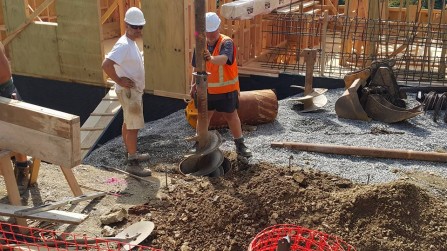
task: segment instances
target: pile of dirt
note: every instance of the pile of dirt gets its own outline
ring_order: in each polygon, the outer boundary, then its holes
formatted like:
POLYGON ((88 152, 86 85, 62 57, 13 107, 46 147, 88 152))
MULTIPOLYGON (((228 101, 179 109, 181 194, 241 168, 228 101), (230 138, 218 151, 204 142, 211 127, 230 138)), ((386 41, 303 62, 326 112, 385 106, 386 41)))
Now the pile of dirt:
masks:
POLYGON ((254 236, 265 228, 277 224, 294 224, 341 237, 345 241, 360 250, 447 250, 447 206, 446 197, 434 197, 411 181, 399 181, 381 185, 365 185, 353 184, 348 180, 311 170, 294 167, 281 168, 266 164, 262 164, 247 166, 232 160, 234 169, 223 178, 204 178, 175 175, 161 200, 150 201, 130 208, 131 220, 137 221, 142 214, 150 213, 156 226, 152 235, 144 244, 166 250, 246 250, 254 236))
MULTIPOLYGON (((81 165, 73 169, 79 184, 114 193, 100 199, 67 206, 60 209, 88 214, 90 217, 78 226, 49 224, 42 222, 29 223, 35 227, 55 230, 60 232, 81 233, 91 237, 101 236, 102 225, 99 218, 115 207, 128 209, 129 217, 122 222, 110 225, 118 232, 130 225, 141 220, 149 220, 155 223, 155 230, 141 245, 150 246, 168 251, 173 250, 220 250, 245 251, 253 238, 264 229, 275 224, 293 224, 339 237, 359 250, 447 250, 447 180, 432 173, 399 173, 403 177, 398 181, 378 185, 356 184, 348 180, 312 169, 295 166, 281 167, 266 163, 246 165, 236 161, 234 155, 229 155, 233 169, 223 177, 217 178, 184 176, 178 173, 176 165, 169 163, 162 163, 156 166, 154 176, 146 183, 121 174, 90 166, 81 165), (165 179, 169 181, 166 187, 165 179)), ((23 199, 23 205, 40 205, 45 202, 61 200, 65 196, 72 196, 66 182, 53 182, 63 176, 60 169, 55 166, 43 163, 37 185, 30 190, 23 199)), ((1 203, 7 203, 7 197, 3 190, 1 203)), ((85 193, 90 192, 84 187, 85 193)))

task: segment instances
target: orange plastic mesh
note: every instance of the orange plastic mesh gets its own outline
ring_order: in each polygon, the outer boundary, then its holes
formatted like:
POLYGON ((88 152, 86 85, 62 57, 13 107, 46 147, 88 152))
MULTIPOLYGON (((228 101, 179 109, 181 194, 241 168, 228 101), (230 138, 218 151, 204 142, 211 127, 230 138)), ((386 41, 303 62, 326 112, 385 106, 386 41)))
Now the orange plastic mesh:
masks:
POLYGON ((325 250, 338 251, 355 251, 355 248, 338 237, 317 231, 304 228, 296 225, 286 224, 279 224, 267 228, 257 234, 250 244, 248 251, 275 251, 278 245, 278 241, 288 236, 291 242, 290 251, 307 251, 316 250, 321 251, 325 250))
POLYGON ((159 249, 137 245, 130 245, 125 242, 104 238, 89 237, 81 234, 65 233, 59 233, 55 231, 15 225, 4 223, 0 223, 0 250, 37 250, 41 251, 52 250, 94 250, 98 251, 113 250, 125 250, 121 248, 145 251, 162 251, 159 249))

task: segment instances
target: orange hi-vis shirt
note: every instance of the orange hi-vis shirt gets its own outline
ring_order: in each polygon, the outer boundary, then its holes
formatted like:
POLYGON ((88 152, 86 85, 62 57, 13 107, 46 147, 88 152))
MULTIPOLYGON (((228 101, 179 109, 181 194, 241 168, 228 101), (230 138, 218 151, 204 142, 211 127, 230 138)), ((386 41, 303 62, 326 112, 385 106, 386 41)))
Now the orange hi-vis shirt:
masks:
MULTIPOLYGON (((238 73, 238 68, 236 58, 236 48, 233 44, 233 61, 232 65, 225 64, 223 65, 216 65, 209 62, 206 63, 206 68, 210 75, 208 75, 208 94, 220 94, 227 93, 240 90, 239 84, 238 73)), ((220 33, 220 37, 212 53, 212 56, 216 56, 220 55, 220 51, 222 43, 227 39, 231 40, 231 38, 220 33)))

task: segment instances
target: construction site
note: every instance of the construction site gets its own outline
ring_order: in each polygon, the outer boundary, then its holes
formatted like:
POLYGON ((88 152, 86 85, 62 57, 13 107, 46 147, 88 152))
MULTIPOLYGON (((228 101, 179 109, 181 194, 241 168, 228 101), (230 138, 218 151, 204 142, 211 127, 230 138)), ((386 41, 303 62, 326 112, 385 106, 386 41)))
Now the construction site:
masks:
MULTIPOLYGON (((374 0, 150 0, 0 0, 0 38, 11 66, 12 78, 23 101, 0 97, 0 250, 223 250, 227 251, 356 250, 447 250, 447 142, 444 137, 447 126, 447 86, 446 79, 447 21, 445 0, 408 1, 374 0), (244 159, 238 155, 232 134, 221 114, 214 114, 209 128, 200 127, 206 118, 207 89, 199 89, 196 100, 190 99, 194 51, 205 47, 205 12, 216 12, 221 21, 218 31, 234 40, 240 89, 238 112, 245 141, 254 155, 244 159), (140 177, 127 171, 127 155, 121 135, 123 112, 111 79, 101 68, 102 62, 119 38, 126 33, 125 14, 132 7, 140 8, 146 19, 141 38, 135 40, 144 58, 145 83, 143 101, 145 126, 138 134, 138 150, 151 156, 141 164, 153 171, 151 177, 140 177), (24 152, 30 161, 29 187, 25 192, 19 190, 12 157, 24 152), (197 151, 190 153, 194 141, 198 143, 197 151)), ((201 69, 199 60, 194 73, 196 84, 207 83, 207 69, 201 69)))

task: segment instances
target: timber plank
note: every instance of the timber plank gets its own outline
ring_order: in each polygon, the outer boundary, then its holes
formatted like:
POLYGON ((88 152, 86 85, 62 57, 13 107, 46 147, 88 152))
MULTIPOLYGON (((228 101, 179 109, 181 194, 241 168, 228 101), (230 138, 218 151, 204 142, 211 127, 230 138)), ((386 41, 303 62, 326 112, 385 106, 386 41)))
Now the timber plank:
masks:
POLYGON ((121 109, 121 106, 116 95, 115 91, 111 89, 102 100, 82 126, 80 130, 81 154, 82 159, 87 156, 87 155, 96 144, 101 136, 111 123, 115 117, 121 109))
POLYGON ((97 193, 87 194, 81 195, 73 198, 69 198, 61 201, 53 202, 39 206, 23 209, 18 210, 13 213, 17 215, 20 216, 26 216, 46 211, 51 211, 49 210, 55 209, 67 204, 74 204, 83 201, 105 196, 107 194, 104 192, 95 192, 97 193))
POLYGON ((72 140, 70 139, 63 138, 16 125, 4 122, 0 120, 0 131, 2 132, 0 135, 0 148, 4 149, 8 149, 15 152, 20 152, 57 165, 72 167, 76 166, 80 164, 80 149, 73 149, 72 140))
MULTIPOLYGON (((20 126, 24 128, 38 130, 47 134, 64 138, 71 138, 73 127, 73 125, 79 123, 80 119, 78 116, 43 107, 39 106, 16 100, 0 97, 0 120, 4 122, 20 126)), ((7 149, 14 150, 9 148, 3 148, 7 149)))
MULTIPOLYGON (((51 211, 41 212, 25 216, 21 216, 29 219, 44 220, 64 223, 71 224, 81 224, 84 220, 88 218, 88 215, 76 213, 57 210, 49 210, 51 211)), ((0 204, 0 215, 8 216, 13 217, 18 217, 14 212, 27 209, 30 207, 22 206, 17 206, 5 204, 0 204)))
MULTIPOLYGON (((13 205, 20 206, 21 204, 20 196, 17 184, 15 178, 13 170, 12 162, 10 161, 9 152, 10 151, 2 151, 2 153, 0 159, 0 168, 5 184, 8 195, 9 202, 13 205)), ((26 220, 23 218, 17 218, 16 220, 18 225, 26 225, 26 220)), ((2 208, 1 206, 0 209, 2 208)))

